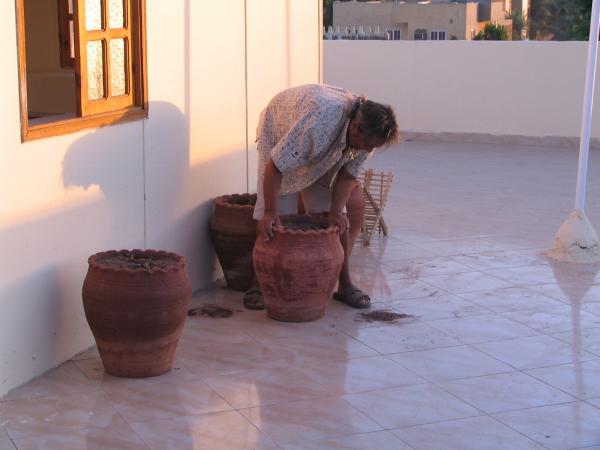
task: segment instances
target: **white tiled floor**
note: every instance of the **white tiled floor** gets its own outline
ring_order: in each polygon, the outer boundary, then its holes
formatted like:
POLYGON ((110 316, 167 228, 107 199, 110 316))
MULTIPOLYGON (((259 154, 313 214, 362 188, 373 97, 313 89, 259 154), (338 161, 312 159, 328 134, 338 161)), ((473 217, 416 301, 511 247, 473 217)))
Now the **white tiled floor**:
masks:
MULTIPOLYGON (((395 324, 359 321, 358 312, 332 301, 324 318, 313 323, 289 324, 269 320, 264 313, 242 310, 239 293, 216 287, 194 296, 193 306, 211 302, 237 309, 228 319, 188 318, 173 371, 163 376, 144 380, 117 379, 104 374, 97 350, 90 350, 0 399, 0 450, 159 449, 185 450, 200 449, 441 449, 600 449, 600 265, 572 265, 549 262, 542 254, 571 209, 577 153, 564 149, 448 144, 406 143, 374 157, 370 164, 375 168, 395 171, 395 184, 384 214, 392 235, 374 239, 370 248, 357 246, 353 259, 355 281, 373 296, 373 309, 387 309, 413 315, 395 324)), ((592 152, 587 214, 593 223, 600 224, 600 172, 596 167, 599 154, 592 152)))

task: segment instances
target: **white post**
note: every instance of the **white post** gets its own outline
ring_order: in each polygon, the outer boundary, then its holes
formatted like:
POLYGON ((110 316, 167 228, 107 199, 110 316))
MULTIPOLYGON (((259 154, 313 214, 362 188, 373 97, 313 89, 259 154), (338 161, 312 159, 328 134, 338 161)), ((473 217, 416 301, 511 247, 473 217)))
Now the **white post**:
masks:
POLYGON ((575 209, 584 210, 585 204, 586 188, 588 165, 588 160, 591 130, 592 114, 597 58, 598 40, 600 28, 600 0, 593 0, 587 56, 587 64, 581 129, 580 138, 580 144, 577 185, 575 205, 575 209))
POLYGON ((592 115, 597 58, 600 16, 600 0, 593 0, 588 47, 584 97, 581 129, 577 183, 575 202, 575 208, 557 232, 554 245, 548 252, 549 257, 558 261, 579 262, 600 262, 600 242, 597 234, 584 212, 585 202, 592 115))

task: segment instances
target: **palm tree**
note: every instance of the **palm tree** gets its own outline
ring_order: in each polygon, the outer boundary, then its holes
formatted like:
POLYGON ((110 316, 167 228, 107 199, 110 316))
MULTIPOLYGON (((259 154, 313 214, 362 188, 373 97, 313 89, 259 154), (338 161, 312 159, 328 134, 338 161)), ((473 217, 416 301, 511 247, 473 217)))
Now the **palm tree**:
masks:
POLYGON ((508 32, 506 27, 494 23, 488 22, 485 26, 483 30, 478 33, 473 39, 476 40, 508 40, 508 32))
POLYGON ((530 16, 531 21, 530 32, 530 38, 538 40, 587 40, 589 33, 589 27, 591 12, 592 0, 538 0, 532 4, 530 16))
POLYGON ((527 35, 529 24, 529 19, 525 16, 524 16, 522 11, 515 11, 508 15, 507 14, 507 19, 512 19, 512 40, 520 40, 527 35))

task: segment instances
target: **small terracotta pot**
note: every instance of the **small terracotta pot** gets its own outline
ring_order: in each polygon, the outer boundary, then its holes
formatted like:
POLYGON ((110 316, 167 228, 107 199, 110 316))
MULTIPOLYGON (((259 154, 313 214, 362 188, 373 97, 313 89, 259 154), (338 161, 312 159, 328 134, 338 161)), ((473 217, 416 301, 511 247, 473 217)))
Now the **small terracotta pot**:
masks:
POLYGON ((266 304, 268 316, 278 321, 301 322, 316 320, 323 316, 326 308, 332 297, 342 266, 344 255, 337 228, 328 226, 326 218, 311 216, 292 215, 280 217, 284 226, 275 228, 274 236, 269 242, 257 237, 254 249, 253 256, 256 275, 266 304))
POLYGON ((213 202, 214 210, 209 225, 210 236, 229 288, 240 291, 246 291, 251 285, 254 274, 252 262, 252 251, 256 237, 256 221, 252 218, 257 198, 256 194, 234 194, 217 197, 213 202))
POLYGON ((83 284, 83 302, 86 318, 93 334, 106 372, 114 376, 135 378, 161 375, 171 369, 178 342, 186 317, 186 313, 191 295, 191 285, 185 271, 185 259, 174 253, 151 250, 122 250, 98 253, 88 258, 89 268, 83 284))

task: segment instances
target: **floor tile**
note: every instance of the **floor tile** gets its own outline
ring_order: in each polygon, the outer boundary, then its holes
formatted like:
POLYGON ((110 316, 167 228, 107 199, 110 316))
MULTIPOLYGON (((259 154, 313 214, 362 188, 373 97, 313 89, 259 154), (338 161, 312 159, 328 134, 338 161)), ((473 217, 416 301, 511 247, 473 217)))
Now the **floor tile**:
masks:
POLYGON ((319 384, 316 379, 305 372, 295 368, 290 369, 254 371, 231 375, 221 375, 213 377, 202 378, 214 391, 236 409, 313 398, 325 397, 331 394, 327 389, 319 384))
POLYGON ((580 399, 584 399, 596 397, 600 397, 600 360, 594 360, 571 364, 566 364, 557 366, 534 369, 526 372, 531 375, 580 399))
POLYGON ((165 383, 140 387, 133 389, 128 387, 118 390, 109 390, 108 397, 116 410, 130 423, 167 418, 173 418, 178 416, 191 415, 230 410, 231 406, 202 381, 191 381, 189 382, 165 383))
POLYGON ((543 264, 530 265, 532 266, 486 270, 486 273, 510 282, 513 285, 518 286, 542 284, 554 283, 556 280, 554 273, 549 265, 543 264))
POLYGON ((455 347, 408 352, 389 356, 392 360, 431 381, 441 381, 487 375, 514 371, 515 369, 469 346, 455 347))
MULTIPOLYGON (((262 311, 254 314, 250 320, 247 316, 244 320, 235 322, 232 326, 236 326, 244 330, 245 334, 262 343, 268 342, 274 339, 293 338, 303 338, 308 335, 315 333, 322 333, 329 330, 326 324, 323 320, 319 320, 310 322, 302 322, 298 323, 277 321, 268 317, 266 311, 262 311)), ((350 312, 356 312, 356 310, 340 303, 332 301, 327 307, 326 312, 340 307, 344 310, 350 312)))
POLYGON ((80 360, 90 358, 99 358, 99 353, 97 348, 95 345, 79 353, 71 359, 74 360, 80 360))
MULTIPOLYGON (((322 329, 341 331, 352 335, 358 328, 374 327, 388 325, 384 322, 372 321, 362 315, 367 314, 377 311, 386 310, 391 310, 391 304, 377 301, 372 299, 371 306, 367 311, 351 308, 346 305, 336 301, 329 306, 324 317, 318 321, 324 328, 322 329)), ((395 323, 396 325, 400 323, 404 324, 416 322, 418 319, 414 317, 406 317, 395 323)))
POLYGON ((243 344, 252 340, 244 328, 235 328, 231 325, 238 322, 235 318, 214 319, 203 317, 197 317, 188 317, 180 339, 180 345, 199 345, 203 346, 219 344, 243 344))
POLYGON ((450 240, 427 242, 420 242, 416 245, 429 251, 438 256, 448 256, 468 254, 488 252, 491 251, 500 250, 500 248, 492 243, 477 239, 455 239, 450 240))
POLYGON ((332 397, 332 398, 313 400, 266 406, 240 410, 240 412, 262 431, 280 444, 294 443, 311 441, 381 430, 382 428, 363 414, 352 407, 340 397, 332 397))
POLYGON ((158 384, 167 382, 188 381, 200 378, 195 372, 185 367, 176 359, 171 370, 163 375, 145 378, 128 378, 111 376, 105 372, 102 362, 99 358, 88 359, 75 361, 79 369, 85 376, 99 387, 105 391, 116 390, 127 388, 134 389, 140 387, 158 384))
POLYGON ((440 275, 456 273, 472 272, 473 269, 450 258, 430 258, 426 259, 420 259, 392 262, 386 263, 386 266, 391 268, 388 278, 420 278, 428 276, 440 275))
POLYGON ((106 427, 123 421, 103 393, 97 390, 87 393, 66 394, 60 397, 48 398, 20 399, 0 403, 0 422, 12 439, 79 430, 94 427, 106 427))
POLYGON ((264 345, 258 342, 250 342, 243 345, 237 344, 221 344, 209 346, 193 345, 185 343, 178 348, 177 358, 187 369, 199 376, 203 376, 238 373, 270 367, 280 367, 284 363, 276 353, 264 345))
POLYGON ((580 330, 576 329, 562 333, 552 334, 552 336, 573 346, 576 348, 581 348, 596 355, 600 356, 600 327, 598 328, 591 328, 580 330))
POLYGON ((434 321, 428 323, 436 328, 457 339, 464 343, 469 344, 479 343, 519 337, 530 336, 540 334, 540 332, 508 319, 494 315, 488 315, 486 316, 480 316, 434 321))
POLYGON ((520 254, 508 251, 502 251, 498 252, 489 252, 458 256, 454 257, 454 260, 459 263, 475 270, 482 271, 515 267, 521 267, 533 265, 535 263, 535 259, 521 255, 520 254))
POLYGON ((43 435, 43 436, 19 439, 14 441, 18 450, 65 450, 69 449, 120 450, 150 450, 150 448, 135 432, 127 423, 123 422, 118 425, 111 425, 110 428, 94 428, 71 432, 43 435))
POLYGON ((75 362, 68 362, 56 368, 49 371, 23 386, 10 391, 2 400, 23 399, 41 397, 58 397, 67 394, 82 392, 89 392, 97 387, 97 383, 95 383, 82 374, 75 362))
POLYGON ((419 384, 425 382, 422 378, 391 360, 385 357, 372 357, 353 359, 345 361, 324 361, 319 364, 306 364, 298 368, 324 387, 332 394, 354 393, 400 386, 419 384))
POLYGON ((507 312, 524 310, 536 308, 546 308, 561 305, 559 301, 522 287, 511 288, 480 292, 459 294, 460 296, 476 304, 478 304, 496 312, 507 312))
POLYGON ((433 252, 419 245, 415 245, 411 243, 401 243, 385 249, 384 254, 378 259, 385 264, 394 263, 398 261, 421 258, 429 258, 439 256, 433 252))
POLYGON ((390 304, 394 311, 415 316, 419 321, 428 321, 441 319, 490 314, 490 310, 454 295, 441 295, 425 298, 399 301, 391 302, 390 304))
POLYGON ((560 342, 550 336, 542 335, 531 337, 512 339, 473 345, 474 347, 493 357, 514 367, 520 369, 529 369, 588 360, 597 358, 596 356, 564 342, 560 342))
POLYGON ((452 274, 422 277, 421 280, 426 282, 433 286, 451 293, 457 294, 470 292, 487 291, 494 289, 510 288, 513 284, 482 272, 467 272, 469 273, 452 274))
POLYGON ((600 285, 591 286, 580 283, 556 283, 556 280, 550 280, 550 284, 539 284, 530 286, 526 286, 530 289, 536 291, 570 305, 571 304, 578 305, 590 302, 596 302, 600 301, 600 285))
POLYGON ((308 334, 302 338, 298 337, 291 338, 273 339, 265 344, 281 358, 290 357, 297 359, 300 358, 308 358, 328 360, 343 360, 377 355, 377 352, 360 342, 345 334, 334 331, 328 332, 308 334))
POLYGON ((600 316, 600 302, 590 302, 582 305, 581 308, 584 311, 591 313, 595 315, 600 316))
POLYGON ((548 307, 538 307, 521 311, 506 313, 503 316, 523 324, 533 329, 546 333, 557 333, 577 329, 597 327, 600 326, 600 317, 576 308, 572 308, 566 305, 557 305, 548 307))
POLYGON ((561 450, 596 445, 600 445, 600 410, 581 402, 575 402, 566 404, 555 405, 499 414, 494 416, 510 427, 520 432, 549 449, 561 450))
POLYGON ((590 399, 588 399, 586 401, 594 406, 596 406, 599 410, 600 408, 600 397, 596 398, 590 399))
POLYGON ((369 293, 372 299, 387 302, 427 297, 443 294, 446 293, 437 287, 419 280, 412 278, 404 278, 400 279, 389 279, 384 283, 376 282, 371 286, 360 286, 369 293))
POLYGON ((380 450, 413 450, 388 430, 369 433, 324 440, 285 445, 284 450, 380 450))
POLYGON ((206 450, 245 450, 249 449, 264 450, 274 450, 278 448, 272 440, 261 432, 237 411, 224 412, 182 417, 171 419, 138 423, 132 424, 135 430, 153 450, 176 450, 183 449, 206 450))
POLYGON ((391 431, 409 444, 412 448, 422 450, 478 450, 542 450, 543 448, 531 440, 494 419, 486 416, 482 416, 405 428, 391 431))
POLYGON ((0 450, 16 450, 16 448, 10 440, 0 440, 0 450))
POLYGON ((532 377, 520 372, 509 373, 470 378, 445 382, 440 384, 441 387, 467 403, 476 407, 487 414, 523 409, 532 407, 571 402, 574 398, 532 377))
POLYGON ((449 394, 445 391, 429 383, 428 383, 412 386, 388 389, 344 396, 344 399, 357 409, 385 428, 404 427, 467 417, 476 416, 481 414, 478 410, 449 394))
POLYGON ((414 324, 383 327, 367 328, 358 329, 351 333, 356 339, 383 354, 387 354, 418 350, 455 346, 460 345, 460 341, 429 325, 430 324, 414 324))

